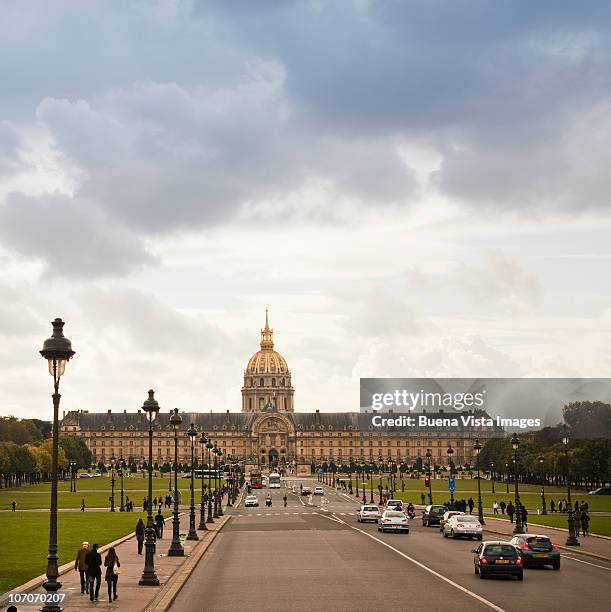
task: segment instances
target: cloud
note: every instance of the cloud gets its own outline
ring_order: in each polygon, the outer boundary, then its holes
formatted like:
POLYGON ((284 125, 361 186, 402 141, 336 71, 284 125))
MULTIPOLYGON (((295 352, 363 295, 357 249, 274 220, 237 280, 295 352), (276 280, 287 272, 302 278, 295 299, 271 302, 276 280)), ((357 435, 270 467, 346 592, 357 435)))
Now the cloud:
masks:
POLYGON ((39 259, 44 262, 48 274, 52 276, 88 277, 122 275, 144 265, 150 265, 158 260, 145 249, 141 240, 129 233, 106 213, 89 200, 59 194, 28 197, 17 193, 11 193, 0 207, 0 239, 6 247, 28 258, 39 259))

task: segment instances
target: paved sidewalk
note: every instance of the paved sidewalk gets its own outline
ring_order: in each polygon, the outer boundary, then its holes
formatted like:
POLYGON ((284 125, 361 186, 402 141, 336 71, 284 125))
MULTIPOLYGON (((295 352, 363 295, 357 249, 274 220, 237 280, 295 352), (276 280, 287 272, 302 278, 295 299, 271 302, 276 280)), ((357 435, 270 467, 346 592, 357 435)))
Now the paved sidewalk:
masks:
MULTIPOLYGON (((155 567, 160 583, 160 587, 146 587, 137 585, 144 567, 145 555, 137 555, 137 543, 134 536, 115 547, 121 566, 117 587, 118 599, 110 603, 108 599, 107 584, 104 578, 104 566, 98 602, 91 602, 87 594, 81 594, 79 573, 73 570, 59 577, 62 584, 61 592, 67 593, 67 600, 63 605, 64 609, 75 610, 82 610, 102 607, 109 610, 128 610, 132 612, 141 612, 148 608, 156 598, 161 596, 170 579, 188 560, 190 556, 198 554, 208 541, 212 539, 214 532, 224 524, 227 518, 215 519, 215 524, 208 524, 209 531, 198 531, 200 541, 185 541, 189 526, 189 513, 180 514, 180 531, 185 551, 185 557, 168 557, 167 552, 172 540, 172 517, 167 518, 163 539, 157 541, 155 560, 155 567)), ((199 525, 199 508, 196 508, 196 525, 199 525)), ((41 586, 32 592, 44 592, 41 586)), ((106 554, 104 546, 102 554, 104 560, 106 554)))
MULTIPOLYGON (((602 559, 611 561, 611 539, 595 536, 579 537, 580 546, 576 547, 566 547, 566 550, 592 555, 602 559)), ((528 526, 529 533, 545 535, 549 537, 553 543, 565 549, 565 542, 568 535, 568 530, 546 527, 538 524, 530 523, 528 526)), ((509 538, 513 537, 513 529, 515 524, 508 520, 494 518, 488 516, 484 517, 486 522, 485 531, 498 533, 509 538)))

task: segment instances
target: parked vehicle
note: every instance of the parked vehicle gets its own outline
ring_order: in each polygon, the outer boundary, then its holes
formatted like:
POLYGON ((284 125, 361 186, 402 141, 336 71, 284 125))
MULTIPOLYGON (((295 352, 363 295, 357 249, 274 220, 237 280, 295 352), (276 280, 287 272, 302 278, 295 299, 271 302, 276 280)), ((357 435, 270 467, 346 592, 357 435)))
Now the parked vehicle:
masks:
POLYGON ((589 495, 611 495, 611 487, 602 487, 588 492, 589 495))

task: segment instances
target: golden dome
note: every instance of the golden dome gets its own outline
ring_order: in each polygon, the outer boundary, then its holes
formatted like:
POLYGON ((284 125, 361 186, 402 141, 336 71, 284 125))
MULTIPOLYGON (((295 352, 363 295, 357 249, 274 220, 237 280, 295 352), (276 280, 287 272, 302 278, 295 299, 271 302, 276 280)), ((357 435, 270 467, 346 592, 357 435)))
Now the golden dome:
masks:
POLYGON ((247 365, 246 374, 276 374, 287 375, 290 373, 287 363, 283 356, 273 349, 274 345, 273 340, 273 330, 269 328, 268 315, 268 311, 266 307, 266 314, 265 327, 261 331, 261 349, 251 357, 247 365))

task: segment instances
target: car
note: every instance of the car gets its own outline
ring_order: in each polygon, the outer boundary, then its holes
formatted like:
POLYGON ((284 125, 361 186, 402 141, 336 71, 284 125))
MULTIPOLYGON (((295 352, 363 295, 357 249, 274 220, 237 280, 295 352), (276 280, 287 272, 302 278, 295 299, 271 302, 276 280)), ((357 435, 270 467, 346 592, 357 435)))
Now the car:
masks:
POLYGON ((465 514, 455 514, 448 519, 444 525, 443 530, 444 537, 451 537, 455 539, 460 537, 475 538, 479 540, 483 540, 483 529, 481 524, 476 516, 465 514))
POLYGON ((308 496, 312 494, 312 489, 309 487, 303 487, 301 491, 301 495, 304 496, 308 496))
POLYGON ((393 509, 393 508, 398 510, 401 511, 403 510, 403 504, 401 500, 393 499, 389 499, 391 500, 387 500, 386 505, 385 504, 386 509, 393 509))
POLYGON ((409 519, 406 514, 401 511, 393 510, 386 510, 380 514, 378 520, 378 531, 384 532, 387 531, 395 531, 409 533, 409 519))
POLYGON ((357 521, 362 523, 368 521, 377 522, 379 517, 379 508, 374 505, 362 505, 357 513, 357 521))
POLYGON ((611 495, 611 487, 602 487, 588 492, 588 495, 611 495))
POLYGON ((471 551, 474 555, 474 572, 482 579, 492 575, 511 575, 519 580, 523 580, 523 565, 522 558, 517 548, 510 541, 484 541, 475 549, 471 551))
POLYGON ((435 525, 439 525, 443 516, 449 509, 444 505, 427 505, 423 511, 422 516, 422 525, 426 527, 435 525))
POLYGON ((314 495, 324 495, 324 491, 323 487, 319 486, 316 486, 314 489, 314 495))
POLYGON ((444 525, 450 517, 455 515, 466 514, 461 511, 455 511, 451 510, 444 513, 440 521, 440 532, 443 533, 443 529, 444 525))
POLYGON ((244 506, 247 507, 258 507, 259 505, 258 497, 255 495, 248 495, 246 496, 244 506))
POLYGON ((80 473, 79 476, 79 478, 92 478, 93 476, 91 474, 87 473, 80 473))
POLYGON ((555 571, 560 569, 560 551, 551 541, 549 537, 544 535, 530 534, 517 535, 510 541, 519 551, 523 561, 523 567, 542 566, 551 565, 555 571))

